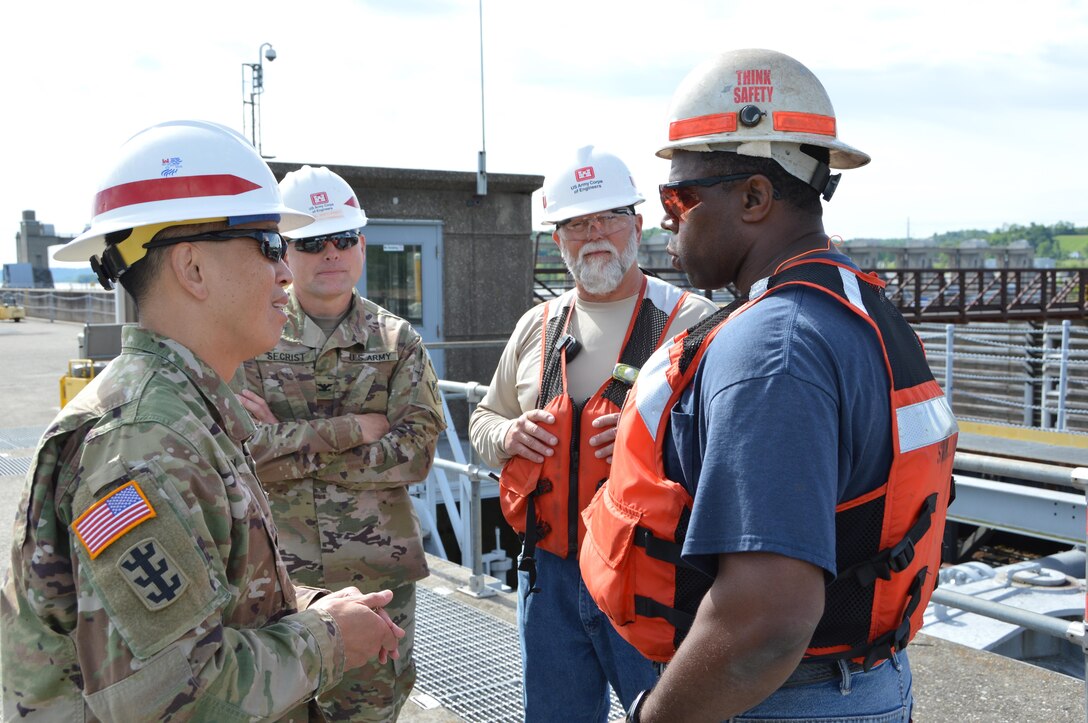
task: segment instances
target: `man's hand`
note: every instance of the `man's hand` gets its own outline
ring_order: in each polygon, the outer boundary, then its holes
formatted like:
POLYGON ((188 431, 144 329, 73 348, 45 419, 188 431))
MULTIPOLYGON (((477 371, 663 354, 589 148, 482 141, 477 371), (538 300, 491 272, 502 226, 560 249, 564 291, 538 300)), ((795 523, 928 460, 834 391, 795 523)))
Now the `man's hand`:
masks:
POLYGON ((552 456, 554 452, 553 447, 559 443, 558 438, 539 424, 552 424, 555 420, 552 414, 539 409, 532 409, 519 416, 509 428, 503 440, 503 449, 509 456, 520 456, 537 463, 543 462, 545 456, 552 456))
POLYGON ((247 389, 236 395, 238 400, 251 414, 258 422, 272 424, 276 424, 280 422, 271 411, 266 401, 255 393, 247 389))
POLYGON ((352 414, 361 432, 363 438, 363 442, 368 444, 377 442, 389 432, 390 428, 390 424, 386 415, 379 413, 369 413, 365 414, 352 414))
POLYGON ((606 458, 608 464, 612 464, 612 456, 614 448, 614 442, 617 435, 616 426, 620 417, 619 413, 604 414, 592 421, 593 428, 606 430, 589 438, 589 445, 600 448, 594 451, 594 456, 599 459, 606 458))
POLYGON ((342 631, 345 653, 345 669, 356 668, 375 658, 384 665, 389 659, 399 659, 398 641, 406 632, 394 623, 382 607, 392 602, 393 594, 389 589, 365 595, 352 586, 319 598, 309 607, 324 609, 330 613, 342 631))

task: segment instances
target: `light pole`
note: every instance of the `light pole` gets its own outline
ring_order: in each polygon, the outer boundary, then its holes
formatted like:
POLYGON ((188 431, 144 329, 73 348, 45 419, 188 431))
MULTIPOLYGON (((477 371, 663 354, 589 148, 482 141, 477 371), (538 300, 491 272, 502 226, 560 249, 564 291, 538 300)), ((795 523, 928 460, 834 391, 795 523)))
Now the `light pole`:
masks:
POLYGON ((247 127, 246 106, 249 106, 248 128, 251 141, 260 154, 262 150, 260 123, 260 96, 263 92, 263 62, 266 58, 270 62, 275 60, 277 56, 276 52, 270 43, 262 43, 258 52, 258 63, 243 63, 242 85, 243 99, 243 128, 247 127), (249 78, 247 83, 247 68, 249 78))

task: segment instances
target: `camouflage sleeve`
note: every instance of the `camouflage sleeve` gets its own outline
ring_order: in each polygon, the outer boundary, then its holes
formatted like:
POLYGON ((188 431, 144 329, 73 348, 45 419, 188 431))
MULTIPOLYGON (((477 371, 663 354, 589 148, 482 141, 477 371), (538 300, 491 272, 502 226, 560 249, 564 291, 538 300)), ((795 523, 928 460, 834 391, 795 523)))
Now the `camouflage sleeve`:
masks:
POLYGON ((274 424, 256 423, 257 430, 248 443, 250 453, 260 470, 261 481, 268 482, 296 479, 308 476, 301 473, 298 466, 289 461, 297 451, 301 457, 319 454, 336 454, 344 452, 359 444, 358 425, 351 414, 335 417, 283 422, 274 424))
MULTIPOLYGON (((294 421, 286 421, 274 424, 256 422, 256 432, 247 443, 252 457, 261 470, 261 480, 268 482, 299 478, 304 475, 295 474, 291 464, 280 464, 279 459, 299 449, 310 454, 342 452, 358 444, 357 424, 350 414, 336 417, 294 421)), ((264 398, 266 394, 260 375, 260 365, 253 359, 242 364, 231 385, 237 393, 246 388, 264 398)))
POLYGON ((389 382, 387 415, 391 430, 375 443, 360 443, 340 455, 320 453, 313 456, 311 477, 351 488, 366 489, 389 489, 424 481, 433 463, 438 436, 446 427, 436 376, 428 354, 420 338, 415 335, 402 349, 399 362, 389 382))
POLYGON ((377 442, 363 443, 358 425, 349 416, 268 426, 274 427, 271 454, 260 463, 259 474, 263 482, 312 478, 354 489, 376 490, 402 487, 426 479, 432 465, 439 435, 446 426, 434 370, 421 339, 414 335, 401 351, 400 360, 389 380, 387 414, 391 430, 377 442), (299 446, 297 438, 279 436, 298 426, 310 426, 312 431, 322 428, 316 422, 348 420, 352 426, 345 434, 349 440, 343 447, 334 449, 315 444, 299 446))
POLYGON ((148 719, 245 720, 275 718, 340 681, 345 660, 341 632, 327 611, 313 609, 284 615, 295 596, 280 586, 279 562, 267 528, 257 522, 263 517, 256 483, 224 457, 213 458, 208 440, 194 442, 190 435, 152 423, 124 425, 95 440, 93 454, 85 452, 76 470, 91 470, 72 487, 72 557, 80 614, 73 637, 84 680, 83 692, 89 706, 103 720, 129 720, 135 711, 148 719), (131 484, 154 512, 107 545, 95 550, 76 532, 82 518, 131 484), (238 540, 239 529, 250 537, 238 540))

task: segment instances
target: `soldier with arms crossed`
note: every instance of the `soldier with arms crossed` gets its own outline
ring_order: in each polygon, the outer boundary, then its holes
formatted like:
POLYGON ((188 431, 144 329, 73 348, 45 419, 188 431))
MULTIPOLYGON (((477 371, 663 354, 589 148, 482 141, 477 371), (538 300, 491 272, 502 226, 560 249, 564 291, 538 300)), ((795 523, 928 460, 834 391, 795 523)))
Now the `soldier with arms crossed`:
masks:
POLYGON ((341 683, 318 699, 329 720, 386 721, 395 719, 412 688, 416 675, 412 654, 415 619, 415 581, 428 575, 418 521, 406 487, 425 479, 433 461, 438 435, 445 427, 435 373, 421 339, 409 323, 359 295, 355 288, 364 269, 366 216, 349 184, 327 168, 305 166, 286 175, 280 186, 286 204, 312 214, 317 222, 291 233, 286 260, 294 276, 286 309, 288 320, 276 348, 245 363, 234 383, 242 402, 260 423, 250 446, 280 532, 280 547, 290 574, 296 582, 368 593, 391 587, 395 596, 385 609, 406 632, 397 659, 374 662, 346 675, 341 683))

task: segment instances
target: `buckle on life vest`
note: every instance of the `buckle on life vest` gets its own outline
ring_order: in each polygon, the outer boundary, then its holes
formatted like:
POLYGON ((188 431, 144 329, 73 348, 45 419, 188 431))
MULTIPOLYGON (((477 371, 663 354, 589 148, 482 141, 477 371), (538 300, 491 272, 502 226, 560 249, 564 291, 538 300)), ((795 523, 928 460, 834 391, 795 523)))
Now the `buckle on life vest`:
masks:
POLYGON ((517 559, 517 569, 528 573, 529 581, 529 588, 526 594, 527 597, 533 593, 541 591, 536 585, 537 575, 536 562, 534 557, 525 553, 525 549, 520 553, 517 559))
POLYGON ((573 361, 582 348, 580 343, 572 334, 567 333, 557 342, 556 351, 561 354, 565 352, 567 364, 573 361))
POLYGON ((535 499, 540 492, 551 490, 551 485, 550 481, 543 479, 539 481, 537 489, 530 493, 527 500, 526 523, 525 532, 522 537, 523 546, 517 561, 517 569, 528 573, 529 588, 526 594, 526 598, 534 592, 540 592, 540 589, 536 586, 537 574, 535 554, 537 540, 548 534, 552 527, 546 522, 540 522, 536 521, 535 499), (540 489, 543 484, 547 484, 547 490, 540 489))
POLYGON ((867 587, 877 579, 890 580, 892 572, 899 573, 906 569, 915 557, 915 543, 921 540, 930 527, 932 516, 936 509, 938 496, 935 492, 927 497, 914 524, 902 539, 891 547, 881 551, 873 558, 840 572, 840 575, 854 575, 860 586, 867 587))
MULTIPOLYGON (((889 551, 888 566, 892 572, 901 572, 906 569, 913 560, 915 555, 915 550, 914 541, 909 537, 905 537, 889 551)), ((890 579, 890 574, 889 576, 883 579, 890 579)))

